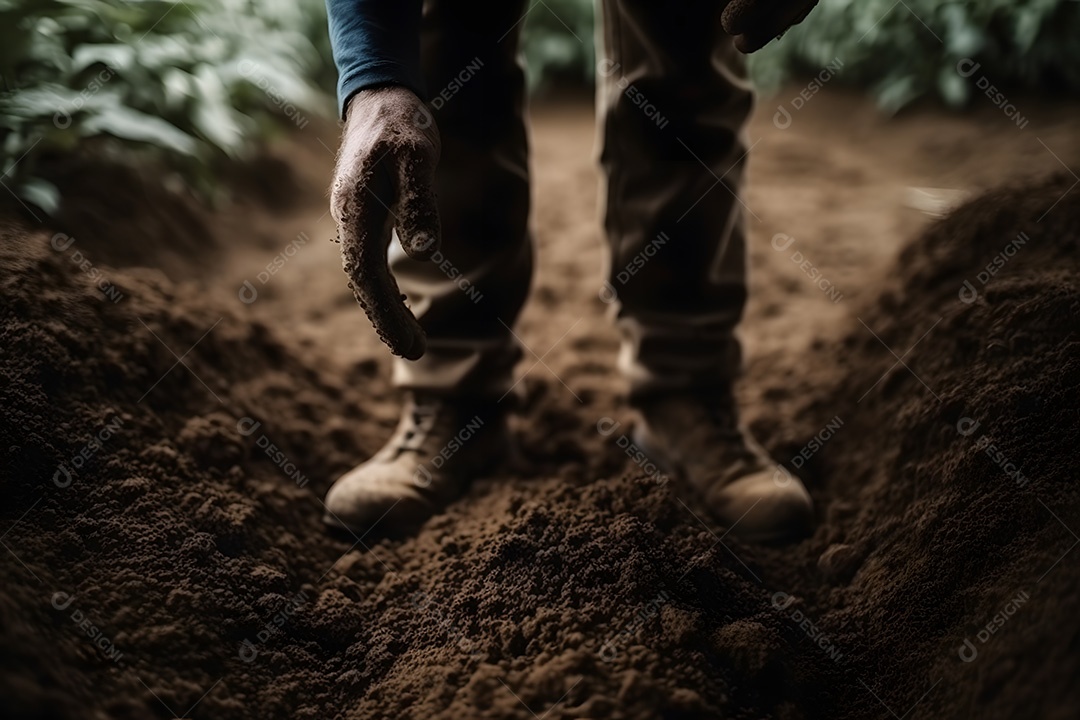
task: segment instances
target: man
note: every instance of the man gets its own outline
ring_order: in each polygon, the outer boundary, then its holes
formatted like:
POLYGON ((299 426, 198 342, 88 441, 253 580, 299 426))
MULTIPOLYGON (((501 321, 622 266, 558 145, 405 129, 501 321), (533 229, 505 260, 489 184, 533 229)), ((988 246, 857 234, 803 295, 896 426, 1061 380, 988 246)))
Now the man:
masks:
MULTIPOLYGON (((380 452, 339 479, 327 494, 327 522, 361 533, 380 522, 384 529, 404 529, 421 522, 460 495, 471 478, 493 467, 506 455, 512 369, 521 356, 510 330, 527 296, 534 256, 527 224, 530 198, 523 71, 518 62, 518 37, 526 7, 524 0, 484 4, 452 0, 382 0, 327 0, 344 126, 331 199, 351 288, 396 359, 393 381, 409 395, 399 428, 380 452)), ((743 130, 753 99, 738 50, 751 53, 806 15, 817 0, 676 0, 601 0, 604 59, 598 74, 606 231, 611 249, 610 293, 617 294, 618 322, 623 338, 619 366, 629 383, 637 444, 696 493, 716 517, 748 541, 774 542, 799 536, 813 523, 812 500, 802 484, 777 466, 739 424, 732 386, 740 367, 740 347, 733 334, 746 300, 745 230, 737 193, 747 151, 743 130), (659 237, 664 242, 626 283, 617 277, 659 237), (642 97, 658 109, 666 123, 641 111, 642 97)))

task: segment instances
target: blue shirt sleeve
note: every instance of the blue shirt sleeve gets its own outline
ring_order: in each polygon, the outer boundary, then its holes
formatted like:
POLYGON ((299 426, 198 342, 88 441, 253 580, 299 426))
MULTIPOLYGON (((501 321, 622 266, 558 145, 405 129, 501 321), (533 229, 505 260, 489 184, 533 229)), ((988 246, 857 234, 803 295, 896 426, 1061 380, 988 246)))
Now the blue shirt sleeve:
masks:
POLYGON ((343 118, 347 101, 359 90, 382 85, 400 85, 409 89, 424 99, 423 81, 420 66, 420 27, 422 0, 326 0, 333 57, 339 73, 337 88, 340 114, 343 118))

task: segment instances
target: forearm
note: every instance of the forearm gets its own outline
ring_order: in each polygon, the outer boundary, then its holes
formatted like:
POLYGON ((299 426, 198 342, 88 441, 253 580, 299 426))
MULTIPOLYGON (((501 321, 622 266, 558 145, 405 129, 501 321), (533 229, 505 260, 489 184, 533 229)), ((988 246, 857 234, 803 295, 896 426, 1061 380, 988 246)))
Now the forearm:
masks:
POLYGON ((334 59, 339 72, 338 87, 339 111, 343 118, 347 100, 359 90, 386 85, 401 85, 423 98, 424 91, 420 67, 420 34, 421 0, 326 0, 329 20, 329 30, 334 59))

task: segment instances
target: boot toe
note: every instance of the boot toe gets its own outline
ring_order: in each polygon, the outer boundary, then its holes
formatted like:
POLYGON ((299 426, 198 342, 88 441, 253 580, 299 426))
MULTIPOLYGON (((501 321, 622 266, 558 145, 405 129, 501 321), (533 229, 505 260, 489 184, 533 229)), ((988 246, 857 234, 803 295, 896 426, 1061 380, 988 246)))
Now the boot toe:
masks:
POLYGON ((745 541, 759 543, 778 543, 792 540, 805 536, 813 526, 814 517, 812 499, 800 480, 779 468, 757 472, 737 479, 706 494, 706 501, 720 520, 728 524, 731 532, 745 541))
POLYGON ((383 525, 387 528, 399 529, 412 527, 428 519, 436 510, 411 481, 403 481, 382 471, 377 467, 361 465, 340 478, 328 491, 325 501, 326 512, 323 519, 326 524, 360 534, 369 532, 377 525, 383 525))

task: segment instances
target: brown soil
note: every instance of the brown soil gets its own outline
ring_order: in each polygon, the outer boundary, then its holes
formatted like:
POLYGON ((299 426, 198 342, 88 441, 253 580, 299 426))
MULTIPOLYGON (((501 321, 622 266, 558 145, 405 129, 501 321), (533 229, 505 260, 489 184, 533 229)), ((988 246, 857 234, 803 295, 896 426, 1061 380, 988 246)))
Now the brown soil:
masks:
MULTIPOLYGON (((898 249, 926 220, 899 206, 905 184, 983 188, 1024 171, 1043 175, 1080 155, 1067 115, 1006 135, 991 112, 958 119, 927 112, 886 124, 850 97, 822 93, 784 133, 772 128, 767 106, 751 132, 764 138, 751 167, 755 285, 747 320, 746 417, 768 447, 806 478, 817 503, 820 523, 812 538, 789 548, 746 547, 674 486, 651 481, 594 427, 602 417, 628 420, 611 367, 615 342, 599 298, 601 245, 596 227, 588 113, 578 106, 547 108, 535 122, 541 271, 520 334, 552 367, 530 372, 519 432, 527 469, 486 478, 412 539, 338 538, 323 531, 320 499, 335 476, 378 448, 395 422, 396 396, 386 381, 388 358, 347 291, 322 202, 282 216, 245 205, 214 220, 215 235, 230 240, 217 269, 206 278, 127 266, 100 243, 90 260, 124 297, 113 303, 46 233, 7 226, 0 241, 0 446, 3 474, 0 697, 10 717, 628 717, 1072 717, 1080 700, 1077 609, 1080 494, 1072 485, 1080 420, 1080 195, 1071 172, 986 194, 898 249), (835 304, 789 259, 797 248, 844 294, 835 304), (306 239, 265 284, 257 274, 303 232, 306 239), (796 458, 830 424, 838 430, 804 462, 796 458), (978 274, 1002 252, 1008 260, 985 285, 978 274), (246 278, 260 293, 250 305, 236 296, 246 278), (785 253, 769 243, 781 231, 797 239, 785 253), (954 146, 975 133, 984 145, 954 146)), ((325 184, 332 156, 309 138, 286 150, 303 182, 325 184)))

